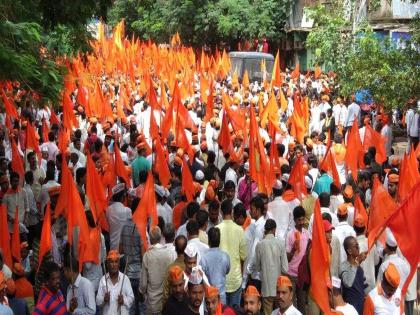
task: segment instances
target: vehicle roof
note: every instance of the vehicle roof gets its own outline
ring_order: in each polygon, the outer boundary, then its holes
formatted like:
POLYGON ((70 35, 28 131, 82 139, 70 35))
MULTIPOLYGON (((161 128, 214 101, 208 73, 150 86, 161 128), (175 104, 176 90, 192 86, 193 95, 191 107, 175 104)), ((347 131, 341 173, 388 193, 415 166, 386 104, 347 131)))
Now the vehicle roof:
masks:
POLYGON ((259 52, 255 52, 251 51, 252 52, 236 51, 232 51, 234 52, 229 52, 229 57, 248 58, 254 58, 263 59, 274 60, 274 56, 270 54, 266 53, 259 52))

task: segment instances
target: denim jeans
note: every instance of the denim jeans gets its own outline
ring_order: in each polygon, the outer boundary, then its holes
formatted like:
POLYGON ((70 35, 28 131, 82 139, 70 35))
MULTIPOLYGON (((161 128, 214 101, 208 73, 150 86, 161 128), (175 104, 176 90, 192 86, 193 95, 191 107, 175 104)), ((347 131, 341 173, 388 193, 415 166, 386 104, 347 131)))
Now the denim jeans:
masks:
POLYGON ((242 287, 240 286, 236 291, 232 292, 226 292, 226 305, 227 305, 233 308, 235 305, 240 306, 241 297, 242 287))

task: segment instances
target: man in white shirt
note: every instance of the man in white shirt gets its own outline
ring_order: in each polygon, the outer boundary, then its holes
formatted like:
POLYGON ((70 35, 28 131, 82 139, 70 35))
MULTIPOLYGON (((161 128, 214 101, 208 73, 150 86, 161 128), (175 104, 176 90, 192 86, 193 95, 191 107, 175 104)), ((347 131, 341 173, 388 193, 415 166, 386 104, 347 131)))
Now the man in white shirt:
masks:
MULTIPOLYGON (((329 208, 330 204, 330 196, 328 193, 324 192, 319 195, 319 197, 321 214, 328 213, 330 217, 331 215, 332 221, 331 223, 334 227, 338 225, 338 220, 336 214, 332 213, 329 208)), ((312 213, 310 220, 308 230, 311 240, 312 238, 312 232, 314 216, 312 213)))
POLYGON ((413 107, 409 109, 406 114, 407 134, 409 138, 410 143, 415 147, 416 147, 419 141, 419 126, 418 121, 419 123, 419 113, 416 109, 415 106, 411 106, 413 107))
POLYGON ((293 220, 293 212, 294 208, 300 204, 299 199, 294 199, 290 201, 285 201, 281 196, 283 191, 282 189, 283 187, 281 181, 277 180, 273 188, 273 192, 274 200, 268 203, 268 212, 273 219, 275 220, 277 228, 276 229, 276 237, 282 240, 284 240, 288 231, 289 231, 294 227, 293 220))
POLYGON ((80 314, 92 315, 96 314, 96 307, 95 294, 93 286, 91 282, 86 278, 82 276, 78 271, 78 264, 74 257, 70 260, 69 254, 65 256, 69 258, 64 259, 64 274, 66 278, 70 283, 67 289, 66 302, 67 310, 72 314, 80 314))
POLYGON ((188 240, 187 247, 190 246, 194 247, 196 252, 198 253, 197 264, 201 264, 200 263, 201 258, 209 248, 210 247, 206 244, 200 241, 199 236, 199 226, 196 220, 189 220, 186 227, 187 231, 187 236, 188 240))
MULTIPOLYGON (((375 267, 379 262, 379 255, 376 248, 376 245, 373 245, 372 250, 367 254, 366 258, 360 265, 362 268, 366 279, 366 283, 368 286, 365 290, 366 294, 373 290, 375 286, 376 282, 375 271, 375 267)), ((358 214, 355 218, 354 225, 354 229, 356 233, 356 238, 359 245, 360 251, 361 253, 368 252, 368 240, 365 234, 366 224, 366 220, 362 216, 358 214)))
POLYGON ((110 230, 110 249, 118 250, 119 248, 121 233, 121 231, 127 220, 132 217, 132 212, 130 208, 124 206, 123 202, 126 196, 126 191, 124 183, 120 183, 112 188, 113 197, 112 195, 112 203, 106 210, 106 216, 109 224, 110 230))
POLYGON ((398 245, 394 236, 389 228, 386 228, 386 238, 385 247, 383 252, 384 256, 384 259, 379 269, 377 279, 378 282, 381 282, 385 271, 391 263, 397 268, 400 278, 399 288, 402 289, 405 283, 410 271, 410 267, 406 261, 397 254, 398 245))
POLYGON ((120 256, 117 250, 111 250, 108 254, 106 263, 107 265, 108 273, 101 278, 96 299, 96 303, 102 310, 102 315, 113 315, 118 314, 125 315, 129 315, 129 310, 134 300, 134 296, 129 278, 124 274, 119 271, 120 256))
POLYGON ((272 311, 271 315, 303 315, 293 305, 293 296, 292 283, 290 279, 286 276, 279 276, 277 279, 276 295, 276 299, 279 306, 280 307, 272 311))
POLYGON ((348 217, 348 204, 344 203, 344 204, 339 205, 337 212, 337 217, 339 222, 332 233, 339 239, 341 247, 341 252, 340 263, 346 261, 347 257, 346 253, 343 246, 345 238, 349 236, 357 237, 356 236, 356 234, 353 228, 349 225, 347 221, 348 217))
POLYGON ((347 120, 346 118, 345 125, 346 129, 350 129, 352 127, 355 120, 355 118, 358 123, 360 120, 360 111, 361 111, 360 107, 355 101, 355 97, 353 94, 352 98, 352 102, 348 107, 347 120))

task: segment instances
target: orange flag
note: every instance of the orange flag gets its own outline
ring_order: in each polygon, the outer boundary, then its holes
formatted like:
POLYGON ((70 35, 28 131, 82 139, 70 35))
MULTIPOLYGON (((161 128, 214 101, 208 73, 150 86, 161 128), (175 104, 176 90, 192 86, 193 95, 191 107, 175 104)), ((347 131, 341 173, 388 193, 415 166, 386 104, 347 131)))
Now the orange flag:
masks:
POLYGON ((280 103, 281 111, 284 113, 286 110, 288 106, 288 101, 286 99, 284 94, 282 90, 280 89, 278 93, 280 94, 280 103))
POLYGON ((157 174, 159 175, 159 179, 161 183, 164 187, 168 187, 171 178, 171 174, 169 169, 167 160, 166 158, 164 149, 158 136, 155 141, 155 149, 156 157, 154 165, 154 169, 157 174))
POLYGON ((333 314, 331 311, 329 301, 329 289, 331 288, 330 267, 330 247, 327 243, 324 228, 320 207, 319 201, 317 199, 314 210, 314 220, 312 236, 312 247, 310 253, 311 279, 311 288, 310 292, 313 299, 325 315, 333 314))
MULTIPOLYGON (((149 172, 148 177, 146 181, 144 192, 142 197, 135 212, 134 213, 132 218, 137 228, 142 239, 146 241, 146 232, 148 217, 151 217, 152 222, 152 226, 157 225, 157 215, 155 193, 153 176, 151 172, 149 172), (152 217, 149 215, 153 213, 152 217)), ((147 242, 143 242, 143 243, 147 250, 147 242)))
POLYGON ((114 146, 115 158, 115 172, 117 176, 121 177, 124 181, 127 187, 131 187, 131 183, 129 175, 126 167, 121 157, 121 155, 119 147, 115 144, 114 146))
POLYGON ((268 158, 265 152, 264 146, 259 130, 254 109, 251 103, 250 114, 249 139, 249 156, 250 172, 250 176, 257 184, 259 191, 266 193, 270 196, 272 189, 272 176, 270 176, 270 166, 268 158))
POLYGON ((218 143, 221 147, 223 152, 227 153, 231 152, 232 148, 231 136, 230 133, 229 129, 228 120, 226 112, 223 113, 222 124, 218 139, 218 143))
POLYGON ((270 121, 270 125, 274 126, 277 130, 278 128, 279 117, 278 114, 278 106, 273 92, 272 91, 269 97, 268 102, 265 108, 264 108, 260 114, 261 128, 266 128, 267 121, 270 121))
POLYGON ((375 159, 378 164, 381 164, 387 160, 385 145, 385 138, 378 132, 373 129, 370 125, 371 124, 366 124, 365 127, 365 132, 364 137, 363 146, 365 153, 370 147, 374 147, 376 148, 376 152, 375 159))
POLYGON ((36 132, 34 126, 30 123, 27 124, 26 133, 26 149, 32 149, 34 152, 39 153, 40 153, 39 144, 39 137, 36 132))
POLYGON ((11 251, 10 242, 10 236, 8 228, 7 214, 7 210, 5 206, 2 203, 0 206, 0 224, 2 227, 0 230, 0 248, 2 249, 3 255, 4 263, 11 268, 13 267, 12 255, 11 251))
POLYGON ((272 75, 271 82, 272 87, 278 87, 280 88, 282 84, 282 77, 280 69, 280 59, 279 50, 278 50, 275 58, 272 75))
POLYGON ((48 202, 45 213, 42 228, 40 243, 38 262, 38 271, 40 267, 43 259, 43 258, 47 252, 51 250, 52 248, 51 227, 51 216, 50 203, 48 202))
POLYGON ((346 152, 345 159, 347 166, 350 170, 353 178, 356 183, 357 181, 357 173, 358 167, 359 153, 363 151, 358 128, 357 119, 355 119, 351 129, 348 134, 346 152))
POLYGON ((69 129, 70 131, 73 126, 77 128, 78 128, 78 122, 73 111, 73 104, 68 93, 64 93, 63 100, 63 111, 62 115, 63 119, 63 126, 68 129, 69 129))
POLYGON ((413 188, 411 192, 406 199, 396 211, 389 217, 385 223, 391 230, 398 244, 398 246, 403 255, 407 260, 410 265, 410 273, 402 289, 402 295, 404 296, 414 274, 417 269, 418 263, 420 260, 420 234, 418 230, 420 223, 420 218, 418 211, 420 208, 420 183, 417 183, 413 188))
POLYGON ((370 207, 369 215, 368 228, 368 245, 370 249, 376 240, 384 230, 386 221, 390 216, 397 208, 395 201, 394 201, 380 181, 376 177, 373 182, 372 197, 370 207))
POLYGON ((78 191, 70 171, 66 163, 62 163, 61 191, 55 209, 55 216, 58 217, 61 213, 67 218, 67 229, 68 241, 71 245, 73 242, 73 228, 79 225, 80 231, 79 236, 79 240, 86 240, 89 236, 89 232, 85 214, 84 206, 82 202, 78 191))
POLYGON ((19 174, 21 179, 25 178, 24 177, 25 171, 24 172, 23 162, 18 150, 16 143, 14 139, 11 139, 12 153, 12 157, 11 166, 13 171, 19 174))
POLYGON ((242 84, 245 89, 248 89, 250 84, 249 80, 248 71, 247 72, 246 68, 243 75, 242 84))
POLYGON ((55 113, 53 109, 51 109, 50 113, 51 112, 50 122, 52 126, 54 124, 59 125, 60 123, 60 121, 55 113))
POLYGON ((210 84, 209 90, 209 94, 207 95, 206 110, 206 114, 204 118, 204 121, 207 122, 213 117, 213 81, 211 81, 210 84))
POLYGON ((296 161, 292 168, 288 182, 293 188, 293 190, 295 193, 297 198, 301 200, 302 200, 302 194, 307 196, 307 190, 305 184, 305 174, 303 168, 303 162, 302 157, 299 157, 296 161))
POLYGON ((333 181, 334 185, 338 188, 342 187, 341 186, 339 175, 336 166, 335 160, 332 154, 331 149, 331 145, 329 145, 326 153, 322 161, 321 162, 319 167, 323 170, 330 174, 330 175, 333 179, 333 181))
POLYGON ((5 108, 6 115, 12 118, 18 119, 18 113, 15 106, 12 101, 8 98, 3 89, 1 89, 1 94, 2 98, 5 108))
POLYGON ((159 135, 159 128, 155 119, 154 111, 151 107, 150 114, 150 128, 149 130, 150 136, 152 139, 156 139, 159 135))
POLYGON ((314 73, 315 79, 318 79, 320 76, 322 72, 321 67, 320 67, 317 65, 314 70, 314 73))
POLYGON ((99 175, 96 170, 95 165, 89 153, 88 153, 86 157, 87 158, 86 171, 86 195, 89 200, 89 205, 95 220, 96 221, 106 209, 108 205, 108 202, 106 196, 104 187, 101 183, 101 179, 99 175))
POLYGON ((89 234, 89 240, 81 240, 79 243, 79 272, 82 272, 83 264, 86 262, 91 262, 98 265, 101 263, 99 259, 100 248, 101 242, 101 233, 99 227, 95 227, 90 229, 89 234))
POLYGON ((355 209, 354 218, 355 219, 357 215, 363 216, 364 222, 368 222, 368 215, 366 210, 361 200, 359 195, 357 193, 354 203, 354 211, 355 209))
POLYGON ((412 189, 420 179, 420 175, 418 171, 417 160, 414 154, 414 149, 412 148, 409 155, 405 154, 400 166, 400 180, 398 186, 398 196, 401 201, 405 200, 410 193, 412 189))
POLYGON ((44 143, 48 142, 48 135, 50 131, 50 130, 46 122, 45 118, 42 118, 42 127, 43 141, 44 143))
POLYGON ((20 240, 19 225, 19 212, 17 208, 16 209, 14 219, 13 229, 13 233, 11 243, 11 250, 12 256, 17 262, 21 262, 20 240))
POLYGON ((299 78, 300 74, 300 65, 298 62, 295 68, 292 72, 291 74, 291 78, 294 79, 299 78))
POLYGON ((182 169, 182 193, 184 193, 186 197, 188 202, 192 201, 194 197, 195 193, 194 185, 193 183, 193 179, 188 163, 184 158, 182 169))

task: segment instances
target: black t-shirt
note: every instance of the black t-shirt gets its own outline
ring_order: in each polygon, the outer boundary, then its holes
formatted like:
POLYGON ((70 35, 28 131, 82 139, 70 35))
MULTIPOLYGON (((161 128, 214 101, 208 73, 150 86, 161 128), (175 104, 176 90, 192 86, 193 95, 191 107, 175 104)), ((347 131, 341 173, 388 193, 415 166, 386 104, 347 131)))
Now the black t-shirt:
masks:
POLYGON ((186 300, 187 302, 186 296, 184 296, 184 298, 182 302, 180 302, 177 300, 171 295, 168 299, 163 308, 162 315, 169 315, 190 314, 188 306, 186 300))

